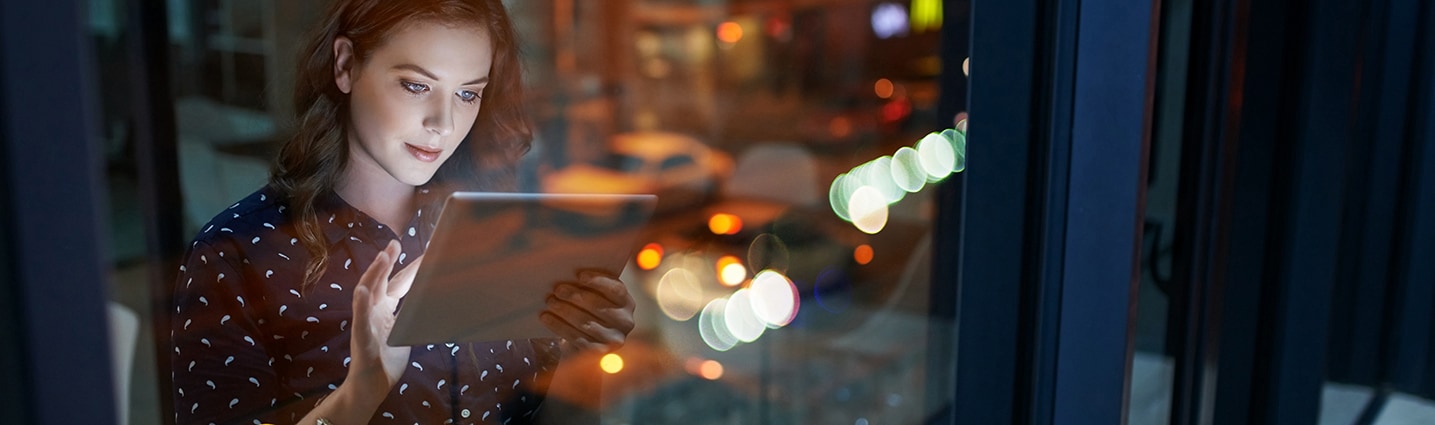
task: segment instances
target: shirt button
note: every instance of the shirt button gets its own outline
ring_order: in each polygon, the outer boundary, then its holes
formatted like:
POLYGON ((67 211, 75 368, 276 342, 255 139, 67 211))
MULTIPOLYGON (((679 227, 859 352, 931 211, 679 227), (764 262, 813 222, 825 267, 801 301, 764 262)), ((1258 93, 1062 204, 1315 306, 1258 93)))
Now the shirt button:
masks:
POLYGON ((460 412, 463 419, 464 418, 468 418, 472 415, 469 409, 464 409, 460 412))

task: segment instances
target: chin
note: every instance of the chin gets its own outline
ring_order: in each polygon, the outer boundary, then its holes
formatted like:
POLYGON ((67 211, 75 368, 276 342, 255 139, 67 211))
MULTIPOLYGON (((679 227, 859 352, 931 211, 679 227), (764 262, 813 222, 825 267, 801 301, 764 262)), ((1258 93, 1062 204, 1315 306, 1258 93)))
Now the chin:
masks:
POLYGON ((397 176, 399 181, 405 184, 416 187, 424 185, 430 182, 436 174, 436 169, 435 171, 410 173, 402 176, 397 176))

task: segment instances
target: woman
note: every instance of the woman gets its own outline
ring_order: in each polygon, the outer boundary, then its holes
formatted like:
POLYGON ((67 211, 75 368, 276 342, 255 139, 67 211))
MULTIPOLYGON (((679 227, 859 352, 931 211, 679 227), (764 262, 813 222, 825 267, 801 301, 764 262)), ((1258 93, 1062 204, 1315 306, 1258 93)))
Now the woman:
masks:
POLYGON ((295 98, 299 129, 280 152, 268 185, 219 214, 196 235, 176 283, 172 358, 176 423, 235 423, 524 423, 537 416, 549 378, 556 389, 588 370, 558 360, 565 356, 616 349, 633 328, 633 301, 619 280, 591 272, 557 285, 540 320, 563 339, 394 347, 385 345, 398 301, 408 289, 436 218, 436 202, 453 189, 498 190, 512 188, 515 160, 526 150, 530 135, 521 104, 521 83, 513 29, 500 0, 337 0, 301 58, 295 98))

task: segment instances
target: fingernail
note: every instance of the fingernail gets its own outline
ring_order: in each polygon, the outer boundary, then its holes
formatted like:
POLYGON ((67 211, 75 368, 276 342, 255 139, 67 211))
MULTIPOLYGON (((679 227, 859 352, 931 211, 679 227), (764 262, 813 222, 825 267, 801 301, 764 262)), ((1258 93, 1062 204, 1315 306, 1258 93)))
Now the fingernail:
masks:
POLYGON ((572 296, 575 290, 570 286, 566 285, 560 285, 556 288, 555 293, 561 298, 568 298, 572 296))

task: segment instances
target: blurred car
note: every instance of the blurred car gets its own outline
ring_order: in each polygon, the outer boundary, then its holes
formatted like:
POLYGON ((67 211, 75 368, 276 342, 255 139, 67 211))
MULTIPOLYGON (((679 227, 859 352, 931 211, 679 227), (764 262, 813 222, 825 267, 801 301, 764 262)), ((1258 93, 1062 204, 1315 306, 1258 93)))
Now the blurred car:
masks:
POLYGON ((609 139, 607 156, 594 163, 577 163, 547 174, 540 179, 543 191, 547 193, 619 193, 632 194, 649 193, 658 195, 657 213, 661 213, 704 205, 716 196, 722 183, 732 173, 733 161, 729 155, 708 146, 694 137, 670 132, 634 132, 614 135, 609 139))

